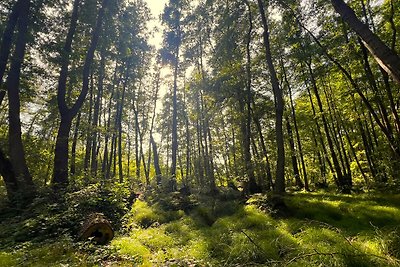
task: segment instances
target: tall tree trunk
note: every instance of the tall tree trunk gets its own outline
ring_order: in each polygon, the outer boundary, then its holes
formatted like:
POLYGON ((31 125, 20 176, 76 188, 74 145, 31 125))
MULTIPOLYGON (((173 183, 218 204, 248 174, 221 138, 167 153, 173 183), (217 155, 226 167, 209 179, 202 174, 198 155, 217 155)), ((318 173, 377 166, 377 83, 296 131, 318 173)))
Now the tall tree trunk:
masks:
MULTIPOLYGON (((126 89, 128 85, 129 79, 129 74, 130 66, 129 62, 127 62, 125 79, 122 90, 122 93, 117 114, 117 119, 116 117, 117 122, 117 126, 118 134, 117 138, 118 140, 118 164, 119 178, 119 182, 122 183, 123 181, 123 176, 122 155, 122 126, 123 108, 124 106, 126 89)), ((115 162, 116 158, 114 158, 115 162)))
POLYGON ((199 93, 200 97, 200 102, 201 126, 203 140, 202 144, 204 144, 203 151, 204 151, 203 156, 204 162, 205 172, 207 179, 208 185, 209 183, 210 192, 214 192, 216 191, 214 171, 213 162, 211 151, 211 147, 212 145, 210 140, 211 140, 209 133, 209 118, 207 112, 208 109, 204 100, 203 94, 204 93, 200 91, 199 93))
POLYGON ((390 48, 375 34, 363 23, 358 19, 354 11, 342 0, 330 0, 335 10, 339 13, 342 18, 349 26, 353 30, 360 36, 363 41, 370 52, 374 57, 378 63, 396 82, 400 84, 400 57, 390 48))
POLYGON ((71 150, 71 158, 70 171, 71 175, 74 175, 76 172, 76 150, 78 137, 80 122, 81 117, 81 113, 78 113, 77 120, 76 118, 76 123, 74 132, 72 145, 71 150))
POLYGON ((7 196, 10 201, 14 201, 14 200, 18 194, 18 185, 17 180, 14 173, 12 165, 10 161, 5 155, 1 149, 0 151, 0 174, 3 178, 7 193, 7 196))
POLYGON ((151 120, 149 136, 150 136, 149 143, 149 151, 148 164, 147 164, 150 171, 150 167, 151 149, 153 152, 153 160, 156 176, 156 182, 157 186, 161 185, 161 179, 162 175, 160 166, 159 165, 159 160, 158 155, 157 146, 154 140, 153 135, 154 121, 155 121, 158 96, 158 94, 160 86, 160 69, 157 69, 156 72, 154 84, 153 108, 151 120))
POLYGON ((269 30, 267 20, 264 9, 264 4, 262 0, 257 0, 264 30, 263 35, 266 57, 267 64, 269 69, 271 82, 273 90, 275 100, 276 120, 276 124, 275 128, 276 132, 277 155, 276 178, 275 183, 274 192, 278 194, 283 194, 285 191, 285 179, 284 175, 285 155, 284 147, 283 126, 283 111, 284 107, 283 98, 283 93, 279 85, 274 65, 273 64, 270 45, 269 38, 269 30))
POLYGON ((260 192, 260 189, 256 181, 254 173, 254 168, 253 164, 250 150, 251 138, 251 111, 252 95, 251 88, 252 84, 251 61, 251 53, 250 49, 251 41, 251 37, 253 29, 253 25, 251 9, 249 2, 246 0, 245 2, 247 6, 248 10, 248 16, 249 28, 246 37, 246 92, 245 101, 246 107, 243 114, 244 118, 244 141, 243 143, 245 166, 249 184, 249 193, 251 194, 260 192))
MULTIPOLYGON (((320 145, 321 145, 322 152, 322 156, 318 153, 318 157, 322 157, 320 158, 322 159, 318 158, 321 168, 321 175, 324 179, 325 177, 325 169, 324 164, 321 163, 325 162, 322 160, 325 159, 328 164, 329 168, 333 174, 335 171, 331 162, 329 158, 325 144, 321 130, 321 128, 317 119, 317 116, 314 104, 310 90, 307 84, 306 85, 307 91, 311 105, 313 116, 313 120, 314 120, 317 133, 320 145)), ((314 144, 317 148, 318 147, 317 136, 316 138, 315 134, 313 130, 313 136, 314 144)), ((334 174, 334 179, 336 184, 338 184, 338 182, 336 177, 334 174)))
POLYGON ((71 108, 68 108, 65 100, 66 90, 66 82, 68 74, 69 57, 71 53, 71 46, 74 33, 76 28, 78 13, 79 0, 75 0, 73 10, 73 14, 71 18, 71 24, 68 32, 61 62, 61 68, 58 86, 57 97, 58 106, 61 117, 61 121, 57 137, 54 160, 53 182, 55 186, 64 186, 68 184, 68 145, 70 128, 72 123, 72 120, 80 110, 88 92, 89 86, 89 76, 94 56, 103 22, 104 12, 109 0, 103 0, 99 10, 95 27, 93 30, 91 41, 87 51, 83 68, 82 79, 83 82, 81 91, 76 101, 71 108))
POLYGON ((26 162, 24 149, 22 139, 20 113, 20 78, 21 68, 24 58, 28 32, 30 0, 26 0, 21 3, 21 11, 17 26, 18 28, 18 32, 15 49, 10 68, 6 82, 9 106, 9 132, 8 141, 10 157, 10 161, 13 167, 14 174, 18 184, 18 190, 20 191, 23 198, 32 198, 35 192, 35 188, 26 162))
POLYGON ((91 174, 96 177, 98 167, 98 163, 97 154, 98 154, 97 145, 98 130, 97 129, 99 121, 100 107, 102 97, 103 93, 104 73, 105 65, 105 55, 104 48, 101 54, 100 66, 99 67, 98 90, 93 110, 93 114, 92 127, 91 131, 92 135, 91 140, 92 138, 92 143, 91 166, 91 174))
MULTIPOLYGON (((266 146, 264 137, 262 131, 261 125, 259 119, 255 117, 254 113, 253 116, 253 120, 257 130, 260 140, 261 147, 262 149, 263 155, 265 162, 265 168, 267 181, 266 182, 266 188, 265 188, 268 192, 274 186, 273 183, 272 179, 271 168, 269 160, 269 158, 266 146)), ((253 100, 253 106, 255 106, 254 99, 253 100)))
MULTIPOLYGON (((111 122, 112 112, 111 113, 112 107, 112 100, 114 99, 115 95, 115 90, 116 86, 118 88, 120 80, 122 80, 117 77, 118 66, 118 62, 116 62, 114 71, 113 80, 111 87, 111 94, 110 98, 108 102, 108 112, 107 110, 108 115, 106 127, 105 140, 105 146, 103 156, 102 168, 101 171, 105 180, 110 178, 110 174, 111 158, 109 158, 109 151, 108 147, 110 137, 113 138, 113 135, 111 135, 111 131, 114 132, 111 126, 111 122)), ((104 114, 104 121, 106 120, 104 114)), ((112 148, 112 143, 111 146, 112 148)))
MULTIPOLYGON (((204 149, 202 137, 201 124, 201 123, 198 117, 196 121, 197 142, 197 173, 199 187, 204 185, 204 172, 203 161, 204 149)), ((199 98, 198 96, 196 97, 197 103, 197 110, 201 111, 200 110, 199 98)))
POLYGON ((173 87, 173 97, 172 102, 173 106, 172 119, 172 136, 171 153, 172 151, 171 158, 171 166, 170 175, 171 175, 169 183, 170 183, 169 188, 170 191, 174 191, 177 189, 176 182, 176 172, 177 156, 178 144, 177 121, 177 83, 178 75, 179 55, 179 45, 175 54, 174 76, 173 87))
MULTIPOLYGON (((381 96, 381 93, 379 89, 372 71, 371 67, 369 63, 367 50, 365 46, 359 38, 358 39, 362 53, 362 57, 364 65, 365 72, 371 88, 374 94, 374 100, 378 105, 379 110, 384 123, 387 130, 392 137, 393 133, 393 132, 390 120, 389 121, 388 113, 386 109, 386 107, 381 96)), ((388 92, 389 90, 389 94, 391 97, 391 92, 390 85, 388 85, 389 87, 388 92)), ((385 88, 387 88, 386 85, 386 80, 385 83, 385 88)), ((394 114, 397 114, 396 110, 394 114)), ((385 81, 385 76, 384 79, 385 81)))
POLYGON ((293 134, 292 128, 289 120, 289 116, 286 116, 286 124, 287 128, 289 145, 290 149, 292 163, 294 178, 295 176, 295 184, 298 188, 302 189, 304 186, 303 182, 301 181, 300 174, 297 162, 296 150, 295 149, 293 134))
POLYGON ((7 64, 12 44, 14 30, 21 12, 23 9, 23 5, 25 5, 26 0, 18 0, 13 6, 11 12, 8 17, 6 26, 4 30, 3 35, 1 39, 0 50, 0 107, 4 97, 7 91, 2 88, 2 83, 7 64))
POLYGON ((328 126, 328 123, 324 114, 324 112, 322 104, 314 76, 311 66, 311 62, 307 62, 308 69, 309 69, 312 87, 317 100, 318 107, 321 114, 323 125, 324 130, 330 152, 332 159, 334 168, 337 175, 338 180, 338 184, 337 184, 340 190, 344 193, 350 193, 350 186, 352 185, 347 184, 344 178, 335 150, 334 146, 328 126))
POLYGON ((93 75, 93 71, 91 74, 90 81, 89 102, 89 109, 87 121, 86 132, 86 144, 85 148, 84 167, 84 171, 85 175, 84 178, 86 184, 88 182, 89 174, 90 157, 92 149, 92 130, 93 130, 91 126, 92 118, 92 114, 93 98, 94 80, 93 75))
POLYGON ((299 21, 297 21, 300 26, 310 35, 317 45, 321 48, 328 59, 335 64, 342 73, 349 81, 353 88, 358 94, 361 98, 364 104, 367 108, 370 114, 385 136, 390 146, 397 161, 400 161, 400 147, 394 139, 389 130, 385 126, 380 119, 371 104, 366 97, 358 85, 353 78, 350 72, 347 71, 327 50, 321 43, 315 35, 311 32, 299 21))
POLYGON ((161 183, 161 179, 162 175, 161 170, 159 163, 159 158, 157 148, 157 146, 152 135, 150 137, 150 143, 151 143, 154 156, 154 165, 156 176, 157 185, 160 185, 161 183))
MULTIPOLYGON (((280 61, 283 74, 283 77, 288 89, 289 100, 290 110, 290 114, 293 121, 293 125, 294 125, 297 143, 297 148, 299 153, 302 170, 303 171, 304 185, 302 182, 300 178, 300 177, 296 180, 296 184, 301 188, 303 188, 304 187, 306 191, 309 191, 309 187, 306 168, 305 165, 302 147, 300 139, 299 130, 298 132, 297 120, 294 106, 291 86, 287 77, 286 70, 284 65, 282 59, 280 61)), ((293 167, 295 176, 296 178, 296 171, 295 169, 298 169, 297 164, 297 158, 295 154, 294 144, 293 143, 292 157, 292 163, 293 167), (293 165, 296 161, 296 166, 293 165), (293 158, 294 155, 295 158, 293 158)), ((287 128, 288 126, 289 139, 290 137, 294 140, 294 139, 295 138, 291 137, 292 132, 289 120, 289 116, 287 119, 287 128)), ((299 176, 300 174, 297 170, 299 176)))
POLYGON ((304 187, 306 191, 309 191, 309 185, 306 168, 304 158, 302 146, 300 138, 300 136, 297 123, 297 119, 294 105, 293 100, 292 92, 290 84, 289 84, 286 76, 286 72, 284 72, 286 83, 287 81, 289 91, 288 93, 289 95, 291 111, 291 115, 293 120, 295 131, 297 143, 297 145, 299 152, 300 160, 302 168, 303 174, 304 183, 304 187))
POLYGON ((146 164, 144 156, 143 147, 143 134, 141 131, 140 125, 139 122, 139 114, 137 109, 135 105, 135 98, 132 104, 132 107, 134 112, 135 120, 135 129, 137 134, 138 150, 139 155, 138 156, 138 163, 139 163, 138 167, 140 170, 140 161, 142 161, 143 166, 145 174, 146 183, 146 187, 150 185, 150 180, 149 173, 147 170, 146 164))
MULTIPOLYGON (((185 116, 185 125, 186 145, 186 170, 184 182, 184 187, 190 187, 190 183, 189 178, 191 175, 191 147, 190 145, 191 141, 189 127, 189 116, 186 109, 185 116)), ((186 93, 185 95, 185 107, 186 105, 186 93)))

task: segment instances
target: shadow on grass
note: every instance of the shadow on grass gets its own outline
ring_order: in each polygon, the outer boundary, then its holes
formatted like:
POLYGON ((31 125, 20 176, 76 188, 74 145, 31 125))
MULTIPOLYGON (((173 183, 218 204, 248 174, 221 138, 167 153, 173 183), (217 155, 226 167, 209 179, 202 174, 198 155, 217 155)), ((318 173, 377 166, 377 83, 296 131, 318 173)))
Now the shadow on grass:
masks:
MULTIPOLYGON (((81 259, 81 266, 88 262, 93 265, 122 266, 399 266, 400 240, 398 233, 395 229, 400 222, 400 211, 396 202, 397 196, 384 197, 363 195, 353 196, 343 196, 332 194, 306 193, 298 193, 285 198, 291 213, 289 217, 277 218, 261 210, 255 200, 251 206, 239 201, 223 201, 210 198, 199 201, 197 206, 186 212, 179 210, 168 210, 157 204, 151 205, 143 201, 137 201, 123 220, 124 228, 106 249, 99 247, 95 248, 98 258, 89 260, 89 253, 73 244, 72 240, 58 240, 59 251, 65 250, 69 256, 61 258, 59 263, 75 263, 81 259)), ((54 246, 49 244, 42 248, 35 246, 27 250, 29 256, 24 263, 36 265, 51 263, 57 265, 57 259, 43 257, 54 246)), ((10 266, 21 264, 22 250, 15 252, 2 250, 0 254, 0 267, 2 262, 10 266)))
POLYGON ((330 194, 309 194, 301 193, 287 198, 286 202, 291 209, 293 214, 293 218, 304 220, 313 220, 323 222, 338 228, 347 233, 353 235, 365 231, 373 231, 377 228, 386 227, 397 227, 400 223, 400 203, 396 203, 396 199, 400 199, 398 195, 385 198, 378 196, 358 195, 360 196, 345 196, 330 194))

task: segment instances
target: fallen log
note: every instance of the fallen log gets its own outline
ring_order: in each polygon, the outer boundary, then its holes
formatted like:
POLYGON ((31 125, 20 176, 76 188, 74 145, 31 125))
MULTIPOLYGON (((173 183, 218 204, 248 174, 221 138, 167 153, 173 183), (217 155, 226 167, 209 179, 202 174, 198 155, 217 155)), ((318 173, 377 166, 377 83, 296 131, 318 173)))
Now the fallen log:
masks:
POLYGON ((88 216, 83 225, 78 235, 78 239, 81 241, 87 240, 91 238, 98 244, 102 245, 107 243, 113 239, 114 235, 114 231, 110 223, 102 213, 93 213, 88 216))

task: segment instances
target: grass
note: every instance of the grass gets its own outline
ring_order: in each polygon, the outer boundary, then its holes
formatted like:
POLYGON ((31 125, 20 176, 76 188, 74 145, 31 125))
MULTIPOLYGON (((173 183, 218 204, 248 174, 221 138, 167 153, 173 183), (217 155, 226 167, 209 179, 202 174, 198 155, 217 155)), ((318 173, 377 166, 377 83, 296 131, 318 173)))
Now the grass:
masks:
MULTIPOLYGON (((16 242, 9 239, 7 245, 0 245, 0 266, 400 266, 400 229, 400 195, 371 195, 367 194, 347 196, 329 193, 296 193, 287 196, 285 200, 289 208, 287 216, 279 218, 265 210, 265 197, 258 195, 251 198, 245 203, 208 199, 202 199, 201 204, 189 211, 171 210, 156 202, 137 201, 123 219, 122 227, 112 242, 106 246, 96 246, 90 243, 75 242, 68 234, 47 240, 16 242)), ((34 222, 33 217, 19 222, 13 217, 0 223, 0 233, 11 229, 9 223, 17 229, 25 224, 34 222)))

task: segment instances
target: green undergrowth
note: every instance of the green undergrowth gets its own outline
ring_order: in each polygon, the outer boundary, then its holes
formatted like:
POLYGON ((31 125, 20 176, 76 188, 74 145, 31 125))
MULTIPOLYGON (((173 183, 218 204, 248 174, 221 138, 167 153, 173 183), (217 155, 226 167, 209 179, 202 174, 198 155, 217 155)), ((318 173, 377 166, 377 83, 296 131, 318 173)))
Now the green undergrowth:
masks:
MULTIPOLYGON (((400 195, 383 196, 378 194, 344 195, 328 193, 295 193, 284 197, 288 208, 283 218, 269 209, 268 198, 262 195, 256 195, 247 200, 220 200, 209 197, 190 197, 180 198, 176 195, 170 196, 171 200, 166 202, 167 196, 160 199, 149 197, 136 201, 122 219, 115 238, 107 246, 97 246, 89 242, 76 242, 72 233, 66 232, 55 238, 35 242, 27 241, 10 243, 0 248, 0 266, 400 266, 400 195), (173 204, 173 198, 177 203, 173 204)), ((6 227, 3 221, 0 226, 0 234, 6 227)), ((9 222, 16 224, 16 219, 9 218, 9 222)))

